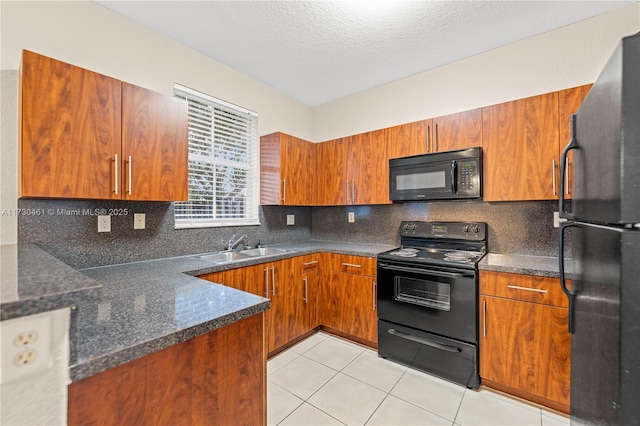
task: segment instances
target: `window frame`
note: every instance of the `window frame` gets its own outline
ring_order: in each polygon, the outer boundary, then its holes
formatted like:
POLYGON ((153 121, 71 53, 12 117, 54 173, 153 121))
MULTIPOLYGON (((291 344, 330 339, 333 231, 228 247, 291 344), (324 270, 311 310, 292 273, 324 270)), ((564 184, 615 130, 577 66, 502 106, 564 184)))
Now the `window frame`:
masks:
MULTIPOLYGON (((247 135, 249 142, 247 152, 247 168, 245 203, 245 216, 241 218, 189 217, 178 217, 185 215, 178 210, 189 209, 190 201, 174 203, 174 229, 182 229, 243 226, 255 226, 260 225, 259 211, 260 193, 260 149, 258 129, 258 113, 176 83, 175 82, 173 88, 175 97, 188 100, 190 98, 209 105, 213 108, 217 108, 227 113, 234 114, 247 120, 249 130, 247 135)), ((189 125, 189 152, 188 156, 189 166, 189 185, 191 185, 192 164, 196 161, 201 164, 207 164, 213 167, 229 165, 231 161, 218 158, 214 161, 211 155, 203 155, 191 152, 196 149, 201 150, 202 141, 192 144, 192 135, 195 131, 189 125)), ((215 216, 217 204, 216 199, 216 181, 214 172, 212 182, 212 211, 215 216)), ((211 147, 216 144, 216 131, 211 128, 211 147)), ((189 114, 190 123, 193 117, 190 109, 189 114)), ((211 118, 215 119, 216 113, 212 111, 211 118)), ((191 199, 191 190, 189 195, 191 199)))

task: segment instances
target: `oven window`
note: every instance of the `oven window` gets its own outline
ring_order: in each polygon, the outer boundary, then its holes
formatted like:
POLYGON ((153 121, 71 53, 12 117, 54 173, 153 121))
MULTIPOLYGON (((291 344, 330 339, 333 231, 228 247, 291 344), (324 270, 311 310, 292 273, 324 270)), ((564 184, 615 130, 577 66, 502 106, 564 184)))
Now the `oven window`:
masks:
POLYGON ((396 190, 418 190, 423 189, 444 188, 446 185, 446 173, 443 171, 437 171, 435 172, 414 173, 408 174, 398 174, 396 177, 396 190))
POLYGON ((399 276, 395 276, 395 300, 433 308, 445 311, 450 311, 450 284, 410 278, 399 276))

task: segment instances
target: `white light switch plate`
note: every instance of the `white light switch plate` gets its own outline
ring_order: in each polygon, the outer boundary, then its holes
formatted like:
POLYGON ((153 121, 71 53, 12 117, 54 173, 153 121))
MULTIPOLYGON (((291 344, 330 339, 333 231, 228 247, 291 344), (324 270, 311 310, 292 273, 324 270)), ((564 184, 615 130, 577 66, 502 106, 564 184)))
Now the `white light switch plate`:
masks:
POLYGON ((295 223, 295 215, 287 215, 287 225, 294 225, 295 223))

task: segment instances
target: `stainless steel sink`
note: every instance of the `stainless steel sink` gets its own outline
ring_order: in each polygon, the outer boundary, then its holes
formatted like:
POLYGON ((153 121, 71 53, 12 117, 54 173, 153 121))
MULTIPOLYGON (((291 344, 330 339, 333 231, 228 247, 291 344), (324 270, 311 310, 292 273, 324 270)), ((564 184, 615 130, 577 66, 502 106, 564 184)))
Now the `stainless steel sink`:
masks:
POLYGON ((224 263, 236 261, 251 258, 251 256, 243 253, 237 252, 222 252, 218 253, 199 256, 199 259, 210 262, 215 263, 224 263))
POLYGON ((265 247, 257 248, 245 250, 241 250, 239 254, 243 254, 254 257, 259 256, 266 256, 279 254, 284 253, 290 251, 285 249, 265 247))

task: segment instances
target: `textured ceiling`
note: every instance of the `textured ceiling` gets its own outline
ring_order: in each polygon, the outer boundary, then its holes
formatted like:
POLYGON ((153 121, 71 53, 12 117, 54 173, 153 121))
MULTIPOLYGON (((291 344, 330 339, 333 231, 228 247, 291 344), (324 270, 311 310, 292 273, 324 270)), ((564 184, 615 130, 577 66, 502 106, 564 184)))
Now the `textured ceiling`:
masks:
POLYGON ((385 1, 378 0, 326 1, 119 1, 97 0, 101 5, 159 32, 266 84, 311 107, 318 106, 335 100, 569 24, 633 2, 627 1, 385 1))

